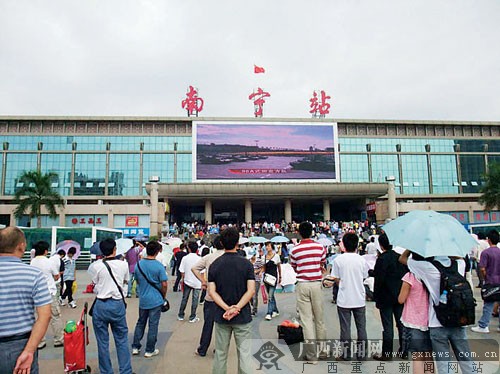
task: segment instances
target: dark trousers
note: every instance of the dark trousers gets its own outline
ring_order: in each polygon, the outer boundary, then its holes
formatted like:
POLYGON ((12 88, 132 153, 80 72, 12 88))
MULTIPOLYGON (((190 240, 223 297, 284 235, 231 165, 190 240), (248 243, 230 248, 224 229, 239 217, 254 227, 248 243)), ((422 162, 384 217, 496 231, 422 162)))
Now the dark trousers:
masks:
POLYGON ((203 311, 204 313, 204 322, 202 332, 198 349, 198 353, 202 356, 206 355, 208 348, 211 342, 214 324, 214 318, 216 306, 215 302, 205 300, 203 311))
POLYGON ((68 302, 72 302, 73 300, 73 296, 72 287, 74 280, 69 280, 65 281, 65 289, 62 296, 62 299, 68 298, 68 302))
POLYGON ((207 290, 206 289, 202 289, 200 298, 199 302, 200 304, 204 303, 207 292, 207 290))
POLYGON ((404 346, 403 342, 404 338, 403 326, 401 322, 401 317, 403 309, 403 304, 393 304, 395 305, 384 306, 379 309, 382 324, 383 328, 383 335, 382 354, 386 356, 392 356, 393 349, 394 329, 394 324, 393 317, 395 321, 398 331, 399 343, 399 347, 398 352, 403 352, 403 348, 404 346))
POLYGON ((366 320, 366 312, 365 307, 353 308, 344 308, 337 306, 340 325, 340 339, 342 346, 342 357, 345 359, 350 360, 352 356, 354 345, 351 339, 351 313, 353 315, 357 331, 357 341, 355 345, 357 349, 356 357, 360 360, 364 359, 366 355, 367 343, 366 320))
POLYGON ((176 272, 176 280, 174 284, 173 291, 173 292, 177 292, 179 288, 179 284, 181 279, 181 273, 177 267, 176 272))

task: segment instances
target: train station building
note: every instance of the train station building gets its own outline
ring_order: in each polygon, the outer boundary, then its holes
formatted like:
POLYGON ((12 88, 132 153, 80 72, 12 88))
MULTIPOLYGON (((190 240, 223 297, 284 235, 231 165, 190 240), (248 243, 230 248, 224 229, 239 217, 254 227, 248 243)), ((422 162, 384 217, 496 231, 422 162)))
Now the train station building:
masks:
POLYGON ((266 221, 271 222, 311 220, 358 220, 366 218, 381 222, 415 209, 431 209, 453 215, 464 224, 500 222, 500 211, 485 212, 478 202, 484 174, 491 163, 500 162, 500 122, 474 122, 279 118, 271 119, 251 118, 93 117, 5 117, 0 117, 1 158, 0 173, 0 225, 35 226, 27 216, 20 219, 14 217, 13 194, 21 185, 19 178, 23 171, 35 170, 58 173, 51 186, 64 197, 65 205, 54 220, 42 211, 42 225, 73 227, 101 226, 120 229, 127 235, 157 235, 166 222, 204 222, 213 223, 266 221))

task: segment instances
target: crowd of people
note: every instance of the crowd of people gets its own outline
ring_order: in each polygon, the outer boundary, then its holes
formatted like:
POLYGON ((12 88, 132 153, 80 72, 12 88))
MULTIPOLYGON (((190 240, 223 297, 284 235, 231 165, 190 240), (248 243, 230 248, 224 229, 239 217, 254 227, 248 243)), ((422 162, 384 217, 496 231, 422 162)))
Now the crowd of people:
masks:
MULTIPOLYGON (((201 238, 209 234, 218 234, 226 227, 234 227, 244 236, 271 234, 277 235, 298 232, 299 223, 295 221, 286 223, 284 219, 280 222, 270 222, 265 221, 232 223, 214 223, 210 224, 206 222, 185 222, 178 224, 175 222, 164 228, 169 234, 182 237, 186 239, 193 237, 197 238, 201 238)), ((353 230, 359 234, 366 232, 375 233, 377 228, 377 224, 366 219, 362 221, 355 220, 349 221, 323 221, 311 222, 315 233, 322 234, 336 238, 340 236, 345 232, 353 230)))
MULTIPOLYGON (((221 226, 218 234, 185 240, 174 251, 170 269, 176 276, 173 292, 182 292, 182 299, 177 311, 178 321, 184 321, 190 296, 192 305, 187 320, 194 324, 201 322, 198 306, 203 304, 203 326, 195 354, 204 358, 215 335, 215 353, 212 373, 226 373, 230 337, 234 335, 238 352, 239 373, 250 373, 252 320, 259 316, 259 294, 268 301, 263 316, 265 324, 281 314, 275 296, 277 290, 291 284, 296 296, 296 311, 302 327, 305 341, 316 341, 320 344, 304 344, 301 360, 314 365, 318 360, 331 357, 327 341, 324 314, 324 288, 333 286, 340 329, 340 342, 346 343, 335 359, 341 361, 366 359, 367 332, 366 325, 367 278, 374 277, 372 297, 380 314, 382 326, 382 353, 371 358, 382 361, 412 357, 414 373, 423 373, 435 359, 431 352, 454 352, 463 373, 473 373, 471 356, 459 354, 470 350, 465 326, 447 327, 432 305, 439 305, 442 294, 442 269, 452 269, 460 277, 465 276, 471 264, 477 263, 481 284, 500 284, 500 267, 499 234, 494 229, 477 239, 486 241, 487 247, 482 242, 471 252, 471 260, 445 257, 425 258, 407 250, 401 254, 394 251, 387 235, 380 231, 378 237, 361 239, 364 232, 373 233, 374 227, 365 222, 339 226, 331 223, 313 223, 305 221, 294 227, 301 241, 289 245, 267 242, 253 245, 241 240, 245 230, 235 225, 221 226), (353 316, 357 333, 356 346, 351 345, 351 320, 353 316), (327 233, 333 238, 330 245, 323 244, 316 238, 327 233), (376 262, 371 269, 363 253, 376 256, 376 262), (398 333, 399 347, 393 347, 394 325, 398 333), (284 280, 286 272, 294 274, 291 283, 284 280)), ((26 249, 26 240, 22 231, 14 226, 0 230, 0 312, 4 318, 0 330, 0 373, 38 373, 37 351, 46 346, 45 331, 51 325, 55 348, 64 345, 60 306, 77 307, 72 292, 75 275, 75 247, 48 257, 49 243, 41 241, 34 245, 34 254, 30 267, 20 261, 26 249)), ((89 266, 95 299, 91 308, 93 328, 98 348, 99 371, 105 374, 114 372, 109 351, 109 327, 113 333, 120 373, 132 374, 131 355, 141 354, 143 338, 148 328, 143 357, 151 358, 159 354, 161 347, 156 347, 160 314, 170 307, 166 301, 168 277, 166 263, 157 259, 163 248, 158 241, 137 242, 122 256, 116 256, 116 241, 106 238, 99 245, 103 257, 89 266), (139 297, 139 314, 132 341, 128 341, 127 298, 139 297)), ((488 333, 495 302, 485 301, 478 325, 471 328, 472 333, 488 333)), ((445 373, 449 357, 435 360, 438 372, 445 373)))

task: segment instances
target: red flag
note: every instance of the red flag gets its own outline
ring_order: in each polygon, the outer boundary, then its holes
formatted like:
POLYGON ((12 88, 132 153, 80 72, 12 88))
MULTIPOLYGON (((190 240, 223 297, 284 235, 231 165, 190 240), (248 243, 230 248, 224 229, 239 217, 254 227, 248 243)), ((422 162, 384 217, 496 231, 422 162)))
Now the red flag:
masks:
POLYGON ((261 73, 265 73, 265 69, 262 67, 260 67, 256 65, 254 65, 254 73, 256 74, 261 73))

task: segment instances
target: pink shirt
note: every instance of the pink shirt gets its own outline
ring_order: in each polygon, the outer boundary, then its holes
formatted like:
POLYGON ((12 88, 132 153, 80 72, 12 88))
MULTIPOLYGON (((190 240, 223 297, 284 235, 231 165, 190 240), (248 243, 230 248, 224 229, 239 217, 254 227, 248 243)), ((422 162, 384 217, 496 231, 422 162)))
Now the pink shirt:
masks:
POLYGON ((404 305, 401 320, 404 326, 424 331, 428 330, 429 318, 428 310, 429 306, 429 296, 421 281, 416 278, 413 273, 409 272, 401 279, 410 285, 410 291, 404 305))

